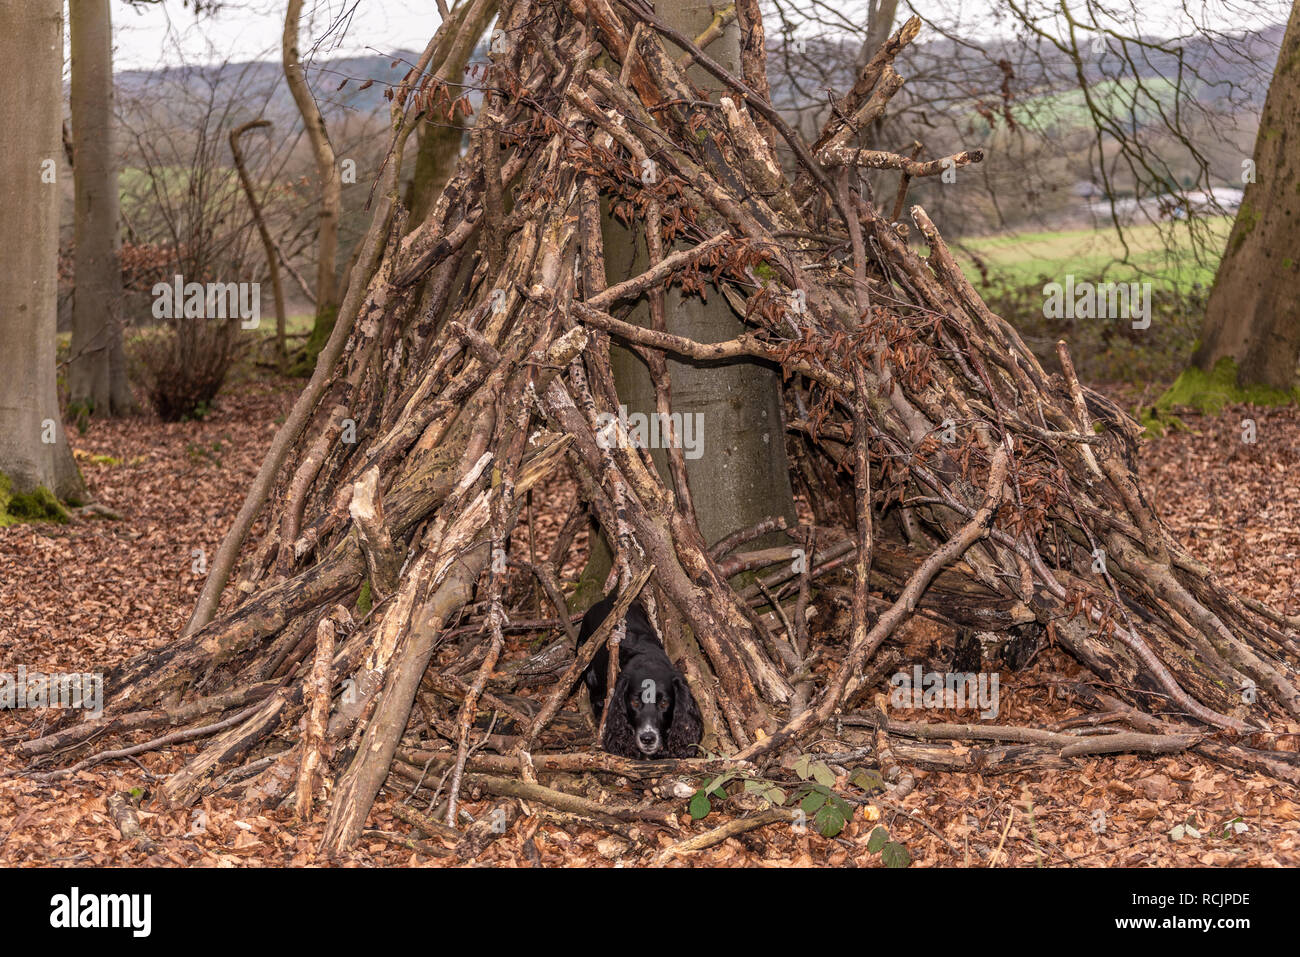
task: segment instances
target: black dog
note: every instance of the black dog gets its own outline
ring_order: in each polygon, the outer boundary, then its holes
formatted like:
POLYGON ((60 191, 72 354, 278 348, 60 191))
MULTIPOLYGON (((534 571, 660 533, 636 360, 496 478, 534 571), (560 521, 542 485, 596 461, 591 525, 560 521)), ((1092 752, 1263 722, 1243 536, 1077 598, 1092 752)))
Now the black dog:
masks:
MULTIPOLYGON (((634 758, 694 757, 703 729, 702 718, 683 676, 673 667, 639 602, 633 602, 627 611, 625 633, 619 648, 619 670, 602 746, 608 752, 634 758)), ((581 677, 588 689, 595 716, 599 722, 606 696, 609 655, 606 645, 601 647, 581 677)), ((584 615, 579 636, 579 646, 593 635, 612 610, 615 601, 611 595, 595 605, 584 615)))

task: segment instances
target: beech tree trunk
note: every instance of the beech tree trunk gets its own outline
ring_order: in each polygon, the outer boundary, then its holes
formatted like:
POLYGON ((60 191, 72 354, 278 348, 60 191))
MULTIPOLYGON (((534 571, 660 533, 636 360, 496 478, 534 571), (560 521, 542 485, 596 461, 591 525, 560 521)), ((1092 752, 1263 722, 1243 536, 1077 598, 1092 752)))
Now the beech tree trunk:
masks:
MULTIPOLYGON (((693 513, 706 543, 712 544, 738 529, 750 528, 769 516, 784 518, 791 528, 797 523, 785 446, 779 367, 743 360, 705 362, 663 358, 662 353, 614 347, 610 356, 619 397, 629 417, 644 416, 649 420, 671 410, 679 415, 669 436, 661 423, 647 435, 658 472, 693 513)), ((719 286, 707 282, 699 294, 675 289, 653 293, 630 311, 627 321, 702 342, 723 342, 743 333, 746 327, 719 286)), ((661 203, 650 202, 645 207, 647 230, 626 228, 614 214, 602 220, 607 284, 626 280, 664 258, 665 250, 657 235, 666 211, 661 203), (644 234, 652 236, 655 249, 649 250, 640 238, 644 234)), ((673 0, 657 5, 665 22, 692 38, 702 34, 715 18, 714 5, 696 0, 673 0)), ((709 54, 737 76, 742 73, 742 29, 734 19, 708 45, 709 54)), ((721 83, 697 66, 686 70, 686 78, 713 97, 727 92, 721 83)), ((658 163, 648 154, 640 164, 642 180, 658 178, 658 163)), ((775 544, 775 535, 761 536, 755 544, 775 544)), ((679 58, 685 52, 671 47, 669 54, 679 58)), ((761 20, 757 21, 757 43, 761 43, 761 20)))
POLYGON ((71 44, 71 108, 75 193, 74 299, 68 383, 69 404, 79 413, 108 417, 127 414, 135 409, 128 382, 123 344, 123 293, 120 260, 118 172, 113 144, 113 81, 109 0, 70 0, 69 9, 71 44))
POLYGON ((322 851, 341 854, 355 843, 389 774, 445 781, 445 826, 459 825, 458 796, 466 780, 538 800, 555 793, 532 778, 561 771, 644 776, 647 764, 574 747, 591 739, 562 709, 584 664, 608 635, 594 635, 578 655, 561 575, 581 524, 593 521, 612 549, 620 607, 640 596, 679 653, 718 757, 654 763, 654 773, 768 768, 832 721, 880 723, 881 771, 898 772, 888 753, 974 773, 1059 764, 1074 753, 1189 750, 1300 785, 1300 759, 1288 745, 1300 717, 1298 620, 1235 594, 1169 533, 1137 479, 1137 424, 1118 406, 1080 384, 1063 342, 1050 372, 975 292, 921 206, 910 213, 929 250, 924 259, 858 186, 858 167, 899 169, 913 179, 981 159, 975 151, 924 161, 847 144, 884 111, 902 82, 892 63, 920 29, 913 17, 868 60, 813 145, 798 137, 755 87, 758 63, 731 70, 636 0, 503 3, 469 149, 428 216, 407 235, 400 229, 395 170, 418 116, 446 100, 441 71, 471 16, 458 6, 393 95, 394 138, 378 205, 330 340, 222 546, 185 635, 113 672, 102 718, 56 725, 17 747, 54 780, 115 754, 104 740, 183 719, 185 738, 204 747, 160 788, 160 803, 176 808, 219 789, 251 802, 289 801, 294 772, 328 753, 334 778, 322 851), (690 509, 620 425, 610 353, 612 340, 680 364, 745 363, 750 374, 779 365, 793 485, 814 516, 776 548, 744 548, 773 525, 738 528, 711 544, 690 509), (883 686, 900 626, 921 611, 956 625, 1023 634, 1073 655, 1091 676, 1074 693, 1141 732, 1081 740, 1034 728, 943 726, 947 738, 1035 742, 1033 753, 888 747, 899 729, 859 704, 883 686), (628 317, 674 295, 684 304, 707 289, 743 319, 743 329, 724 341, 704 341, 628 317), (573 477, 580 499, 545 556, 530 548, 524 503, 558 469, 573 477), (648 255, 643 269, 611 270, 600 231, 602 208, 621 205, 648 255), (848 630, 809 629, 809 599, 850 603, 848 630), (502 663, 508 640, 522 633, 553 639, 523 662, 502 663), (337 699, 321 742, 321 681, 328 672, 337 699), (553 618, 530 622, 533 580, 551 601, 553 618), (510 731, 481 733, 474 723, 484 711, 509 717, 510 731), (331 668, 314 653, 321 634, 335 637, 331 668), (271 520, 259 541, 243 541, 263 507, 271 520), (713 79, 703 90, 682 71, 694 63, 713 79), (793 158, 790 173, 777 162, 769 132, 793 158), (228 574, 242 554, 237 581, 219 605, 228 574), (343 417, 354 420, 356 441, 343 440, 343 417))
POLYGON ((1248 182, 1209 298, 1199 346, 1191 361, 1207 372, 1225 357, 1236 361, 1240 386, 1261 385, 1284 391, 1293 389, 1300 352, 1300 190, 1300 164, 1296 147, 1300 140, 1300 4, 1292 9, 1261 117, 1253 159, 1255 180, 1248 182))
POLYGON ((9 64, 22 64, 0 88, 0 124, 11 141, 0 153, 0 181, 9 184, 0 198, 0 346, 0 472, 7 476, 10 493, 29 493, 42 486, 64 500, 84 497, 84 487, 65 438, 56 390, 55 342, 57 315, 57 278, 60 195, 56 177, 61 147, 62 83, 62 7, 59 0, 4 0, 0 4, 6 29, 0 32, 0 53, 9 64))

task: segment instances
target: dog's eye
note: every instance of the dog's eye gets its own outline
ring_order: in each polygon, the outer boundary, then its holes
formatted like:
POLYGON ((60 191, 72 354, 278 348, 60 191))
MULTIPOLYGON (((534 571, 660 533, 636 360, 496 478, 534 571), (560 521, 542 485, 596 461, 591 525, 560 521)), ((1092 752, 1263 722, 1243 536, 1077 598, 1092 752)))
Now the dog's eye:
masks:
POLYGON ((660 698, 658 705, 660 710, 666 710, 669 706, 669 702, 667 698, 660 698))
POLYGON ((633 698, 629 700, 633 710, 639 710, 641 703, 638 698, 633 698))

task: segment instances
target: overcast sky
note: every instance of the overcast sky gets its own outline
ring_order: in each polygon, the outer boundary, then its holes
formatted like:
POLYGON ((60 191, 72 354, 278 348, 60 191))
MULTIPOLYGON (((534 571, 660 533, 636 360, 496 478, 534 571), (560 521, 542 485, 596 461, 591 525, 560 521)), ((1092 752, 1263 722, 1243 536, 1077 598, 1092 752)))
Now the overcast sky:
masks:
MULTIPOLYGON (((179 0, 163 0, 162 4, 133 6, 124 0, 112 0, 116 68, 121 69, 144 69, 183 62, 210 62, 279 59, 285 0, 224 0, 218 11, 197 19, 179 0)), ((300 26, 301 48, 305 58, 315 43, 314 56, 321 58, 370 52, 386 53, 398 49, 422 49, 441 21, 434 0, 307 0, 303 6, 309 14, 300 26), (327 32, 350 14, 345 31, 327 32)))
MULTIPOLYGON (((217 12, 197 20, 181 0, 164 0, 159 4, 132 6, 124 0, 113 0, 115 52, 117 69, 145 69, 187 61, 199 63, 279 58, 279 40, 283 24, 284 0, 225 0, 217 12)), ((301 27, 304 57, 313 43, 317 57, 422 49, 440 20, 435 0, 308 0, 303 6, 312 13, 301 27), (346 31, 328 31, 348 16, 346 31)), ((1136 2, 1143 31, 1164 36, 1186 34, 1194 28, 1194 21, 1221 30, 1238 30, 1284 20, 1289 3, 1277 0, 1107 0, 1106 7, 1127 10, 1136 2)), ((996 0, 963 0, 965 33, 982 36, 996 32, 994 12, 1003 5, 996 0)), ((925 15, 948 16, 959 5, 952 0, 913 0, 914 6, 925 15)), ((858 0, 827 4, 856 20, 847 8, 864 5, 858 0)), ((1072 8, 1083 9, 1085 0, 1072 0, 1072 8)), ((786 8, 799 6, 799 0, 786 0, 786 8)))

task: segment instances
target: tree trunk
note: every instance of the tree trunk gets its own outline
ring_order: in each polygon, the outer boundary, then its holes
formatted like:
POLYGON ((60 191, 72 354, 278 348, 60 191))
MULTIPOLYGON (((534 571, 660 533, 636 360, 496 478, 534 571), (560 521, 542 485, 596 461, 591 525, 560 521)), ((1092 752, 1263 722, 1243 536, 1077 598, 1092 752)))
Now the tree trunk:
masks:
POLYGON ((62 4, 57 0, 2 0, 6 29, 0 32, 0 54, 9 64, 22 64, 0 88, 0 123, 10 142, 0 153, 0 181, 10 184, 0 198, 0 336, 0 450, 0 471, 8 477, 12 493, 29 493, 42 486, 64 500, 84 497, 84 489, 64 435, 56 391, 55 343, 57 306, 57 265, 60 195, 55 177, 61 148, 62 4))
MULTIPOLYGON (((444 188, 454 175, 466 127, 465 119, 459 110, 452 111, 450 116, 438 109, 427 113, 420 128, 417 154, 413 174, 406 193, 406 205, 409 211, 408 229, 413 229, 425 220, 436 203, 444 188)), ((480 4, 462 3, 449 14, 450 25, 456 29, 451 38, 479 37, 497 14, 498 4, 494 1, 480 4)), ((449 42, 447 57, 435 75, 447 86, 447 99, 453 101, 467 91, 465 69, 475 47, 471 44, 449 42)))
POLYGON ((420 131, 414 170, 406 191, 405 202, 410 213, 408 228, 413 229, 427 216, 447 183, 454 175, 465 131, 465 124, 459 115, 450 121, 438 122, 427 121, 420 131))
POLYGON ((342 182, 341 175, 324 120, 308 85, 299 55, 299 22, 302 16, 303 0, 288 0, 282 38, 282 63, 287 82, 302 119, 315 160, 320 195, 317 240, 316 314, 312 333, 308 341, 309 360, 314 361, 333 328, 338 309, 336 266, 342 182))
POLYGON ((69 7, 71 43, 71 105, 75 192, 75 281, 71 345, 68 378, 69 407, 79 415, 115 416, 135 411, 128 382, 123 344, 123 297, 120 261, 118 173, 113 145, 113 81, 109 0, 71 0, 69 7))
POLYGON ((859 54, 858 69, 862 68, 887 40, 892 31, 897 9, 898 0, 871 0, 868 13, 868 28, 865 40, 859 54))
MULTIPOLYGON (((212 740, 160 788, 160 802, 187 805, 233 779, 270 794, 297 763, 286 743, 313 699, 314 639, 337 605, 358 609, 357 625, 338 638, 331 671, 339 695, 325 746, 336 776, 323 850, 345 852, 362 832, 373 802, 394 766, 437 758, 446 769, 446 818, 454 822, 461 781, 511 769, 528 778, 561 768, 628 774, 629 764, 598 754, 544 753, 568 744, 548 729, 568 698, 582 663, 558 636, 526 669, 498 668, 508 635, 530 616, 532 576, 547 584, 555 620, 569 617, 560 575, 578 527, 589 517, 613 550, 621 602, 639 594, 668 627, 669 646, 688 633, 684 665, 720 758, 671 761, 671 772, 770 767, 833 721, 863 721, 856 704, 878 688, 896 658, 899 627, 922 610, 951 623, 1018 631, 1072 654, 1102 690, 1088 698, 1156 734, 1163 749, 1195 743, 1218 759, 1300 784, 1300 760, 1287 749, 1300 700, 1295 687, 1300 620, 1237 596, 1169 533, 1137 479, 1138 428, 1118 406, 1079 384, 1064 343, 1050 374, 962 274, 925 210, 911 207, 927 257, 858 188, 856 168, 865 164, 931 176, 947 166, 849 146, 856 128, 877 118, 901 83, 893 57, 914 38, 917 18, 895 33, 861 72, 814 149, 735 71, 718 63, 642 4, 514 0, 505 5, 468 151, 428 217, 398 238, 391 203, 381 204, 322 362, 275 442, 215 565, 230 566, 260 509, 273 502, 266 534, 243 549, 244 562, 226 608, 216 611, 225 573, 212 572, 186 634, 114 671, 103 719, 68 728, 66 718, 17 750, 63 766, 37 779, 71 775, 83 752, 186 697, 187 740, 212 740), (793 530, 785 548, 725 555, 739 539, 710 551, 694 514, 627 438, 611 370, 610 341, 683 366, 743 363, 750 376, 779 366, 791 449, 791 476, 815 521, 793 530), (545 558, 525 544, 528 493, 563 465, 575 479, 580 501, 545 558), (744 325, 725 342, 674 333, 656 303, 729 302, 744 325), (611 268, 602 239, 602 206, 627 206, 636 239, 649 249, 644 270, 611 268), (812 590, 849 597, 849 628, 809 628, 805 611, 812 590), (692 85, 677 64, 683 49, 722 87, 712 93, 692 85), (789 149, 797 175, 778 166, 757 116, 789 149), (526 676, 551 671, 542 701, 514 694, 526 676), (480 734, 474 722, 484 711, 509 716, 511 732, 480 734), (760 579, 740 589, 731 585, 737 567, 761 568, 760 579), (783 627, 765 625, 755 608, 775 604, 783 627), (340 440, 339 417, 355 419, 355 443, 340 440), (792 567, 791 548, 809 547, 808 561, 792 567), (652 320, 628 321, 639 304, 652 320)), ((402 146, 435 85, 431 64, 448 37, 441 31, 395 99, 393 152, 379 196, 394 196, 402 146)), ((1153 734, 1126 735, 1108 743, 1131 750, 1150 749, 1153 734)), ((705 457, 719 471, 726 448, 705 432, 705 457)), ((1025 734, 1020 738, 1059 748, 1061 735, 1025 734)))
MULTIPOLYGON (((711 545, 733 532, 751 527, 770 516, 784 517, 792 528, 796 521, 785 446, 779 367, 742 360, 719 362, 666 361, 656 352, 642 356, 622 347, 611 351, 614 380, 629 417, 646 416, 648 445, 660 475, 668 482, 674 471, 668 457, 680 453, 688 490, 673 482, 679 500, 690 504, 705 542, 711 545), (649 420, 670 407, 681 419, 674 422, 678 449, 670 449, 667 435, 654 436, 649 420)), ((701 342, 721 342, 742 334, 746 327, 718 286, 705 284, 705 297, 673 288, 634 307, 626 320, 701 342)), ((631 229, 609 214, 602 219, 608 284, 639 274, 665 254, 660 247, 651 255, 639 238, 644 232, 639 216, 631 229)), ((658 5, 665 21, 688 36, 698 36, 714 19, 713 5, 695 0, 673 0, 658 5)), ((738 76, 742 71, 742 44, 745 34, 738 22, 730 22, 709 46, 709 54, 738 76)), ((689 69, 686 77, 714 97, 727 91, 701 67, 689 69)), ((661 203, 647 206, 646 215, 662 222, 666 212, 661 203)), ((774 544, 783 539, 771 534, 758 539, 756 544, 774 544)), ((643 168, 643 178, 655 177, 657 165, 643 168)))
POLYGON ((267 267, 272 286, 276 323, 276 353, 279 370, 283 373, 287 364, 286 324, 287 320, 285 301, 276 248, 257 197, 254 183, 247 169, 240 143, 240 137, 250 129, 270 128, 272 124, 269 120, 261 119, 246 122, 231 130, 228 137, 233 161, 247 200, 267 258, 267 267))
POLYGON ((1285 392, 1293 389, 1300 352, 1300 190, 1300 160, 1296 159, 1300 139, 1300 4, 1292 9, 1260 121, 1254 153, 1254 182, 1248 182, 1209 298, 1199 346, 1191 362, 1208 373, 1222 359, 1235 360, 1239 386, 1260 385, 1285 392))

